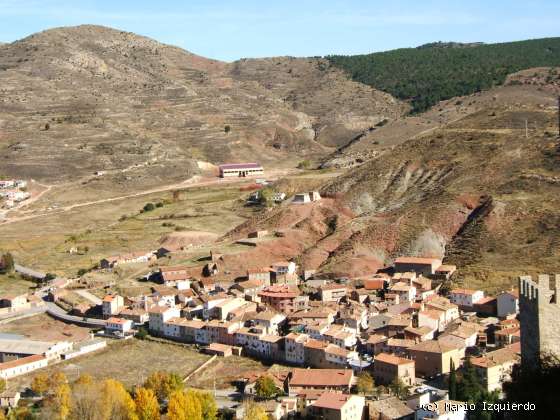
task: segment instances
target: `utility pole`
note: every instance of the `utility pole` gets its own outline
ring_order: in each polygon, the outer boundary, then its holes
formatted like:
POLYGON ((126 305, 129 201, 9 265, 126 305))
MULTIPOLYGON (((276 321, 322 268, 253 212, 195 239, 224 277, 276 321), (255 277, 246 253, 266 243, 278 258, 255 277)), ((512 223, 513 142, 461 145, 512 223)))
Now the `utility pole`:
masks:
POLYGON ((558 135, 560 139, 560 96, 558 96, 558 135))

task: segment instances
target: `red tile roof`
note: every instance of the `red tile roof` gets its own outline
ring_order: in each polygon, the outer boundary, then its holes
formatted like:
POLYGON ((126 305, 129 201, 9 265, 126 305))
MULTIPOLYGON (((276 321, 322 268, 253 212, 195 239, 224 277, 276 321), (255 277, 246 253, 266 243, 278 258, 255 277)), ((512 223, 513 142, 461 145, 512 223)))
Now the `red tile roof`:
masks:
POLYGON ((287 285, 275 285, 266 288, 259 292, 259 296, 271 297, 284 298, 294 298, 300 295, 299 291, 297 289, 291 288, 287 285))
POLYGON ((435 258, 413 257, 399 257, 395 259, 395 264, 401 263, 406 264, 432 264, 435 262, 439 262, 440 260, 435 258))
POLYGON ((33 355, 6 362, 2 363, 0 363, 0 371, 1 371, 12 368, 30 363, 36 362, 47 358, 45 356, 41 354, 36 354, 38 355, 33 355))
POLYGON ((240 169, 259 169, 263 167, 260 164, 256 163, 237 163, 233 164, 225 164, 219 165, 219 169, 221 170, 240 169))
POLYGON ((113 317, 112 317, 107 320, 108 323, 118 324, 123 325, 127 323, 128 323, 132 322, 129 320, 113 317))
POLYGON ((452 272, 456 271, 456 266, 454 265, 442 265, 436 269, 436 272, 452 272))
POLYGON ((477 292, 478 292, 478 290, 459 288, 458 289, 454 289, 449 293, 454 294, 473 295, 473 294, 477 292))
POLYGON ((334 410, 339 410, 339 412, 353 395, 331 392, 324 392, 313 404, 314 407, 317 407, 334 410))
POLYGON ((375 362, 379 361, 385 363, 393 365, 397 365, 414 364, 413 360, 400 357, 387 353, 381 353, 376 356, 375 357, 375 362))
POLYGON ((364 281, 364 288, 367 290, 381 290, 383 289, 385 284, 385 280, 381 279, 371 279, 373 280, 368 280, 364 281))

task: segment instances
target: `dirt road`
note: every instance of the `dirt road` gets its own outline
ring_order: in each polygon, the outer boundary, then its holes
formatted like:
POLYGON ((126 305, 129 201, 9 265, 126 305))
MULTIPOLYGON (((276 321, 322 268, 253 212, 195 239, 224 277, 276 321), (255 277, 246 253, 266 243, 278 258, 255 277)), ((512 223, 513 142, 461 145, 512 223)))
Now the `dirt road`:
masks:
MULTIPOLYGON (((0 221, 0 226, 27 220, 35 219, 55 214, 67 212, 77 208, 117 201, 157 193, 173 190, 182 189, 193 188, 205 186, 226 185, 247 182, 251 178, 204 178, 196 175, 182 182, 164 186, 125 195, 98 200, 78 203, 62 207, 52 211, 38 214, 26 215, 9 218, 0 221)), ((267 180, 275 180, 282 176, 286 176, 296 170, 286 169, 280 170, 269 171, 267 180)), ((54 187, 51 186, 47 189, 50 191, 54 187)), ((40 194, 42 196, 47 190, 40 194)))

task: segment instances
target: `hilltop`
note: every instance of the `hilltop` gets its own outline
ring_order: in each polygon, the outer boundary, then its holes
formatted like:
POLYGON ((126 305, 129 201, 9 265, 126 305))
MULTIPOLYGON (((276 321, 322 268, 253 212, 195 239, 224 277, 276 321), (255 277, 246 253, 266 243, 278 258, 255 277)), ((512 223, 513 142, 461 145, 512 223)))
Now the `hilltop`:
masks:
POLYGON ((115 174, 116 181, 129 187, 142 186, 186 178, 197 171, 197 161, 206 161, 214 164, 251 158, 270 164, 324 154, 332 143, 318 133, 333 131, 348 140, 365 126, 382 119, 399 117, 407 109, 401 102, 368 86, 347 80, 342 71, 324 65, 318 59, 282 60, 282 65, 271 62, 259 78, 253 71, 267 61, 251 60, 230 64, 198 56, 187 51, 130 33, 97 26, 85 25, 48 30, 0 47, 0 152, 5 158, 0 163, 0 173, 52 182, 68 181, 101 170, 127 170, 127 176, 115 174), (346 108, 340 113, 336 96, 342 93, 346 108), (317 92, 315 86, 331 84, 337 89, 317 92), (283 79, 284 89, 275 89, 274 84, 283 79), (336 113, 338 117, 332 124, 327 117, 336 113), (314 107, 299 106, 314 101, 314 107))
POLYGON ((453 43, 431 43, 418 48, 408 48, 364 55, 346 56, 335 55, 326 57, 332 64, 344 70, 354 80, 387 92, 400 99, 410 101, 413 112, 421 112, 443 100, 470 94, 503 84, 509 74, 529 68, 560 65, 560 37, 506 43, 477 45, 472 43, 464 45, 453 43))

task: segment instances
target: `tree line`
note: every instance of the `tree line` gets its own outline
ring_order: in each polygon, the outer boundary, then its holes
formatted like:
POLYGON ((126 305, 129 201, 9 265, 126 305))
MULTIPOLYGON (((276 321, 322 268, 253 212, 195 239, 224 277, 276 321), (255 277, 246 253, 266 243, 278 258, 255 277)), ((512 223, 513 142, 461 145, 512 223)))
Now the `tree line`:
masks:
POLYGON ((325 57, 334 65, 346 71, 353 80, 366 84, 387 92, 400 99, 410 101, 413 113, 423 112, 440 101, 463 95, 467 95, 503 84, 507 75, 527 68, 560 65, 560 38, 546 38, 542 39, 505 43, 476 45, 462 48, 443 48, 437 44, 415 48, 398 49, 386 52, 352 56, 334 55, 325 57))
MULTIPOLYGON (((231 412, 218 410, 214 397, 208 392, 191 388, 186 388, 180 374, 158 371, 150 374, 143 384, 132 389, 127 389, 123 383, 111 378, 98 380, 87 374, 81 375, 78 379, 71 383, 62 372, 46 373, 38 373, 32 380, 29 390, 40 399, 32 405, 21 404, 6 415, 0 409, 0 420, 7 418, 19 420, 47 419, 66 420, 158 420, 162 418, 170 420, 215 420, 231 418, 231 412)), ((248 400, 244 405, 245 409, 245 419, 264 420, 268 418, 262 406, 248 400)))

